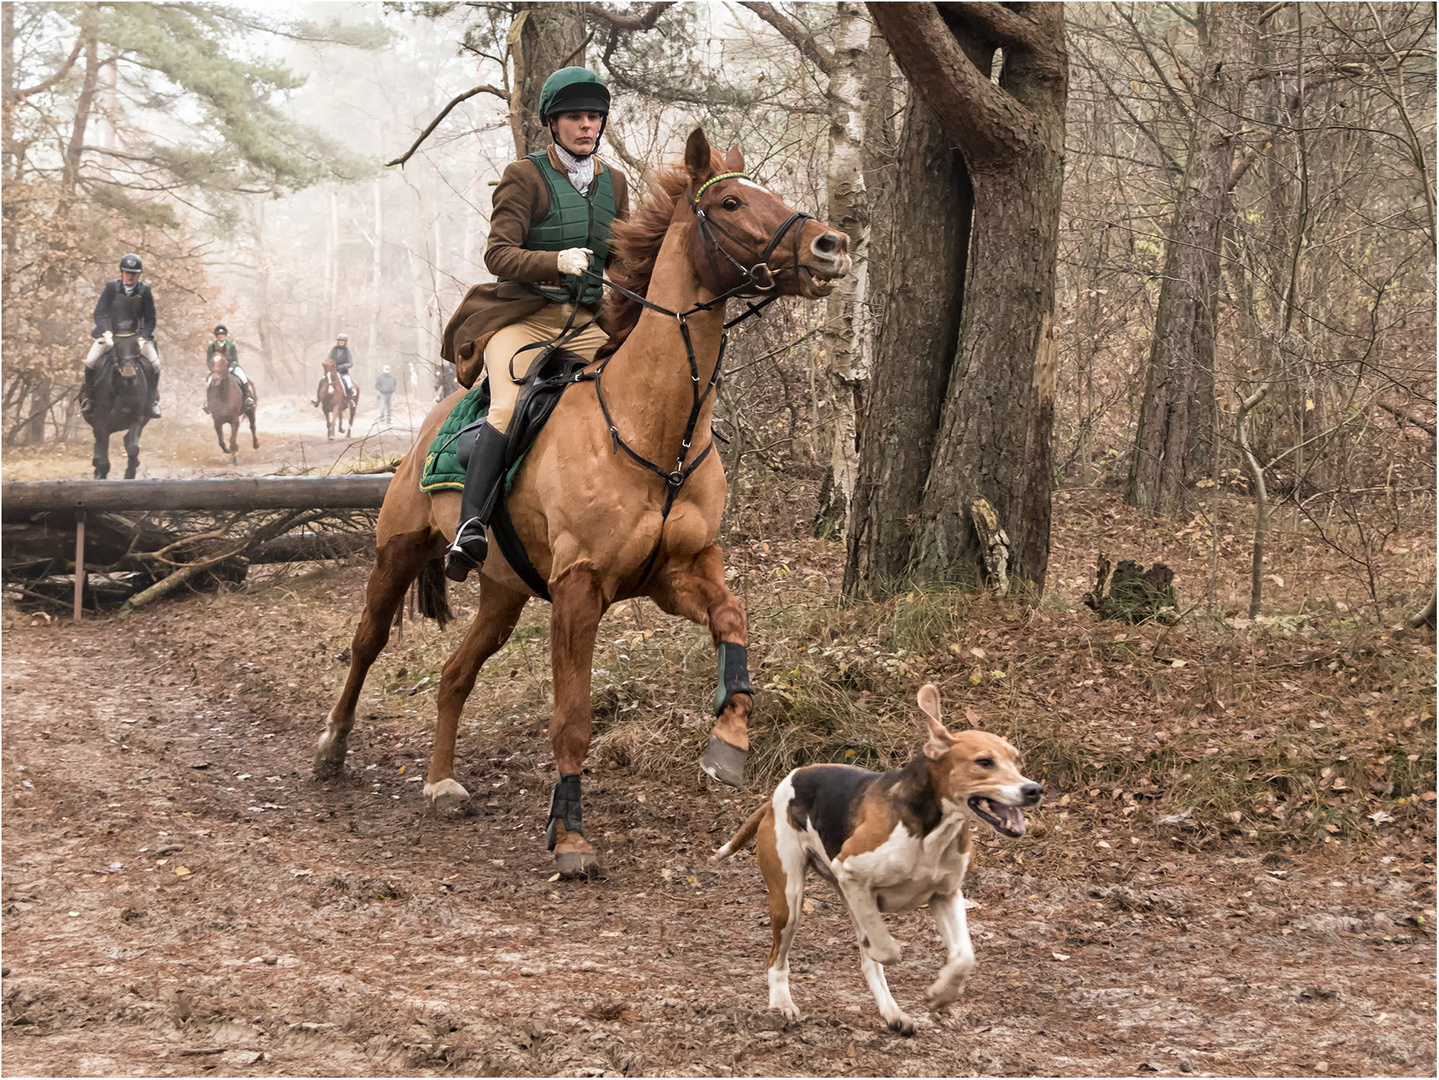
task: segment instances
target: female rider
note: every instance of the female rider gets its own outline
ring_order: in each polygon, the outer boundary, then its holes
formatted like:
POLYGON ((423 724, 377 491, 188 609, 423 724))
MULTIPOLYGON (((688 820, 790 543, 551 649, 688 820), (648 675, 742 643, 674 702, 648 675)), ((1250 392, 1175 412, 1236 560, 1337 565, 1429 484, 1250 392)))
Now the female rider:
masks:
POLYGON ((602 297, 600 279, 608 258, 611 223, 630 214, 626 176, 595 156, 610 107, 610 93, 599 76, 582 67, 568 67, 551 74, 542 89, 538 110, 554 144, 507 166, 495 191, 485 265, 500 280, 472 288, 446 326, 442 358, 456 364, 459 383, 471 387, 484 371, 489 377, 491 401, 485 422, 479 429, 466 472, 459 527, 446 564, 446 576, 461 582, 487 555, 486 529, 501 487, 509 424, 519 393, 548 342, 557 342, 590 360, 608 337, 594 322, 602 297))

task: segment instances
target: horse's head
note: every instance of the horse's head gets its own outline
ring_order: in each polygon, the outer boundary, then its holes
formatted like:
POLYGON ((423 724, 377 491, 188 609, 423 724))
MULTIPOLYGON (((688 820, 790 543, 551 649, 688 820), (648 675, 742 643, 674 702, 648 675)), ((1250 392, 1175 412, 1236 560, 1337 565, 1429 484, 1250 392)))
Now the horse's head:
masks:
POLYGON ((228 370, 228 360, 222 353, 213 353, 209 359, 209 370, 211 375, 218 377, 225 375, 228 370))
POLYGON ((698 226, 695 238, 700 249, 694 262, 706 287, 719 294, 737 290, 750 295, 798 295, 817 300, 832 292, 834 280, 849 273, 848 236, 789 206, 777 194, 747 177, 743 156, 736 147, 723 157, 713 150, 702 130, 697 128, 690 134, 685 151, 685 168, 691 181, 683 205, 676 207, 676 214, 693 214, 698 226))
POLYGON ((332 358, 326 357, 322 362, 322 369, 325 375, 329 376, 334 374, 336 370, 335 362, 332 358))

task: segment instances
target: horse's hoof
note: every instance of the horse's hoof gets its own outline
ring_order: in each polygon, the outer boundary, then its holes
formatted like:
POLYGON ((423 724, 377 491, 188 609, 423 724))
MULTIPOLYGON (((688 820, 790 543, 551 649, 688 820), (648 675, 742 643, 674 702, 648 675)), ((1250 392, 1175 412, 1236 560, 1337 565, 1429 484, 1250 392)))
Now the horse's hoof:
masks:
POLYGON ((573 851, 555 852, 555 866, 561 877, 567 879, 599 880, 605 876, 598 856, 591 852, 573 851))
POLYGON ((317 744, 313 767, 313 777, 320 781, 333 780, 343 775, 344 764, 347 753, 347 737, 333 733, 328 729, 321 734, 317 744))
POLYGON ((424 795, 428 798, 437 813, 443 813, 462 809, 468 803, 470 796, 466 789, 451 777, 434 784, 426 783, 423 790, 424 795))
POLYGON ((747 753, 725 742, 717 736, 712 735, 705 753, 700 763, 701 769, 712 778, 732 787, 739 788, 743 786, 747 753))

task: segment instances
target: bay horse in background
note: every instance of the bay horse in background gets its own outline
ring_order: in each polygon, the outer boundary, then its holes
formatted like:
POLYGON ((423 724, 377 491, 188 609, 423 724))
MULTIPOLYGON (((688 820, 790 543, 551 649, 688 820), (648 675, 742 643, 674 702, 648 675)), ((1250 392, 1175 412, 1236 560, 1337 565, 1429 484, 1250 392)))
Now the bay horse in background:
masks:
POLYGON ((328 439, 333 441, 337 432, 342 436, 346 435, 345 408, 349 409, 348 428, 352 434, 357 404, 358 392, 350 396, 346 396, 344 384, 333 360, 327 357, 322 363, 324 385, 319 397, 321 409, 326 421, 328 439))
POLYGON ((108 449, 111 435, 122 430, 127 457, 125 479, 135 479, 138 469, 140 435, 150 418, 150 379, 154 376, 140 351, 138 335, 132 334, 115 334, 113 346, 97 361, 90 397, 93 405, 88 421, 94 433, 93 463, 95 479, 107 479, 111 466, 108 449))
MULTIPOLYGON (((563 877, 599 874, 598 856, 583 834, 578 783, 591 740, 591 666, 600 618, 617 601, 646 595, 663 610, 709 628, 719 659, 719 687, 712 707, 717 718, 701 766, 710 776, 739 787, 748 750, 747 724, 752 700, 746 661, 747 621, 743 607, 725 585, 723 555, 716 542, 727 488, 720 456, 713 452, 710 430, 728 297, 796 295, 819 300, 850 267, 847 236, 792 209, 777 195, 746 177, 738 148, 721 157, 698 128, 688 138, 683 166, 660 172, 631 222, 615 222, 613 280, 643 301, 610 293, 603 316, 612 338, 580 383, 565 391, 522 465, 507 499, 508 514, 542 588, 528 586, 492 538, 482 571, 477 615, 441 674, 435 739, 424 791, 436 810, 456 809, 470 798, 453 771, 458 722, 482 663, 506 643, 530 597, 549 595, 554 704, 550 735, 558 776, 546 834, 563 877)), ((318 742, 313 769, 319 779, 341 774, 360 691, 410 583, 419 577, 422 608, 442 623, 449 617, 441 557, 457 530, 461 494, 455 490, 419 491, 427 449, 462 394, 456 392, 432 410, 389 486, 377 524, 377 558, 352 646, 348 678, 318 742)))
POLYGON ((244 395, 237 379, 231 374, 226 356, 215 352, 210 359, 210 372, 206 386, 207 403, 222 453, 228 453, 232 464, 236 464, 239 425, 242 418, 248 418, 254 450, 259 447, 256 429, 254 385, 251 381, 251 405, 249 409, 244 408, 244 395), (227 448, 223 427, 227 424, 231 427, 230 440, 227 448))

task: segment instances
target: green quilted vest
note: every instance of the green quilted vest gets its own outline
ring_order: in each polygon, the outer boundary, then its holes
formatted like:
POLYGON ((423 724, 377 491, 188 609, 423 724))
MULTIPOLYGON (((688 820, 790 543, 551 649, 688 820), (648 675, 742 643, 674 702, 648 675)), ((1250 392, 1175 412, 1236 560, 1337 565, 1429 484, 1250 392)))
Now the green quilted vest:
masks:
POLYGON ((527 155, 539 168, 548 188, 549 208, 547 215, 528 229, 525 244, 527 250, 558 251, 578 247, 591 248, 588 276, 561 275, 561 284, 556 287, 538 287, 545 296, 560 303, 576 302, 589 308, 598 305, 602 297, 600 279, 610 251, 610 234, 616 208, 611 172, 608 168, 597 174, 589 196, 579 194, 564 173, 553 168, 546 150, 527 155))

